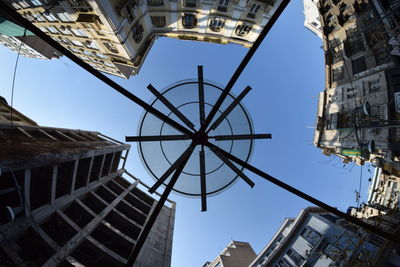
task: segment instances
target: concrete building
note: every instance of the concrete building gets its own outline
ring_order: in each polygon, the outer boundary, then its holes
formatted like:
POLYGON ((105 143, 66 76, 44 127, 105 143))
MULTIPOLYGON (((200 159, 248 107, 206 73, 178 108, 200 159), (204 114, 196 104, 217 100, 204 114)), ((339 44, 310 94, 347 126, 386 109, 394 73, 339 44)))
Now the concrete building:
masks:
POLYGON ((320 38, 322 39, 322 28, 319 10, 317 4, 319 0, 304 0, 303 2, 304 10, 304 14, 305 18, 304 25, 307 28, 315 34, 320 38))
POLYGON ((376 166, 390 169, 394 172, 400 170, 399 160, 400 152, 400 125, 397 121, 400 117, 399 101, 400 87, 400 78, 399 57, 391 53, 393 49, 389 41, 398 35, 400 17, 397 9, 393 10, 391 4, 399 1, 359 0, 325 0, 317 3, 323 28, 323 39, 325 55, 325 89, 319 96, 316 128, 314 136, 314 145, 320 148, 326 156, 333 154, 343 158, 344 164, 353 161, 361 166, 366 161, 372 162, 376 166), (377 8, 380 4, 386 7, 380 11, 377 8))
POLYGON ((17 24, 12 21, 7 15, 0 12, 0 44, 16 52, 19 52, 22 56, 30 58, 45 59, 59 58, 60 54, 52 47, 42 40, 27 30, 24 37, 24 29, 17 24))
POLYGON ((279 5, 283 0, 158 0, 144 0, 140 1, 132 0, 67 0, 49 3, 43 0, 8 0, 13 7, 21 14, 46 33, 98 70, 125 78, 138 73, 155 40, 159 37, 170 37, 185 40, 192 40, 223 44, 234 43, 250 47, 279 5))
MULTIPOLYGON (((98 132, 55 128, 38 126, 35 122, 10 107, 2 98, 0 104, 0 262, 4 266, 125 266, 129 255, 157 202, 158 195, 145 193, 148 187, 124 169, 130 146, 105 136, 98 132)), ((175 203, 170 201, 163 208, 154 225, 134 266, 170 266, 175 212, 175 203)))
POLYGON ((256 254, 248 242, 232 241, 222 251, 212 262, 206 262, 202 267, 239 267, 248 266, 251 262, 256 256, 256 254))
POLYGON ((279 229, 253 262, 248 267, 279 266, 292 267, 299 266, 391 266, 389 265, 376 265, 374 264, 378 259, 385 240, 379 236, 369 235, 359 228, 352 226, 346 221, 326 212, 320 208, 312 207, 308 207, 300 212, 297 218, 287 218, 279 229))

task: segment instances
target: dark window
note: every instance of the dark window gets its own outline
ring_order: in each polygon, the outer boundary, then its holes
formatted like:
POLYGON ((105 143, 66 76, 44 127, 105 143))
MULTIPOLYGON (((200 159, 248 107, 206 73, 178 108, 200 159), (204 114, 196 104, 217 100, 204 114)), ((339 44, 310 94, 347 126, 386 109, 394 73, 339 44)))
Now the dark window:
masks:
POLYGON ((305 258, 304 258, 297 252, 293 249, 289 249, 287 253, 287 254, 293 261, 297 266, 301 266, 305 261, 305 258))
POLYGON ((258 11, 260 10, 261 6, 257 4, 252 4, 252 5, 247 16, 249 18, 250 18, 254 19, 257 15, 258 11))
POLYGON ((185 7, 190 8, 196 8, 197 6, 197 0, 185 0, 185 7))
POLYGON ((241 36, 245 36, 251 31, 252 27, 250 24, 244 24, 246 23, 239 25, 238 25, 235 31, 236 35, 241 36))
POLYGON ((147 3, 148 6, 163 6, 163 0, 148 0, 147 3))
POLYGON ((359 57, 359 58, 352 60, 353 75, 354 74, 356 74, 366 70, 367 69, 366 66, 365 57, 359 57))
POLYGON ((225 22, 225 20, 221 18, 217 18, 217 17, 213 19, 210 22, 210 29, 215 32, 220 32, 224 26, 225 22))
POLYGON ((155 27, 159 27, 160 28, 165 27, 166 23, 166 20, 164 16, 151 16, 151 19, 152 23, 155 27))
POLYGON ((197 20, 194 14, 185 14, 182 18, 182 23, 184 27, 184 28, 191 29, 197 26, 197 20))
POLYGON ((284 258, 283 258, 278 262, 277 266, 282 267, 294 267, 293 265, 288 262, 290 261, 288 261, 284 258))
POLYGON ((143 28, 141 24, 137 24, 137 25, 133 27, 132 32, 132 37, 135 42, 138 43, 142 40, 143 36, 144 29, 143 28))
POLYGON ((321 237, 321 234, 312 228, 308 226, 303 230, 303 231, 301 235, 304 238, 308 241, 311 245, 316 246, 319 241, 321 237))
POLYGON ((217 10, 220 12, 227 12, 227 9, 229 4, 229 0, 219 0, 217 10))
POLYGON ((333 69, 333 81, 335 81, 342 80, 344 77, 344 69, 342 65, 341 67, 340 67, 333 69))

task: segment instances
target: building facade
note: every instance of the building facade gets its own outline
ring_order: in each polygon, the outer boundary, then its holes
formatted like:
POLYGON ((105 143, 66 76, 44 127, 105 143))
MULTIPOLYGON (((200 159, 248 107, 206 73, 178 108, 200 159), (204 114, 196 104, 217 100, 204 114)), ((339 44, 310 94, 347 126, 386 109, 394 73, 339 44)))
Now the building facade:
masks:
MULTIPOLYGON (((37 126, 35 122, 10 107, 2 98, 0 102, 0 224, 0 261, 3 266, 125 266, 129 255, 157 202, 158 196, 145 193, 149 187, 124 169, 130 146, 116 141, 97 132, 37 126)), ((171 201, 162 209, 144 245, 134 266, 170 266, 175 212, 175 203, 171 201)))
POLYGON ((202 267, 239 267, 248 266, 256 256, 256 254, 248 242, 231 241, 215 259, 211 262, 206 262, 202 267))
POLYGON ((321 22, 323 29, 323 43, 325 54, 325 89, 319 96, 316 128, 314 135, 314 145, 320 148, 326 156, 333 154, 343 158, 343 162, 347 163, 352 161, 360 165, 367 161, 373 162, 375 166, 391 169, 394 173, 400 170, 399 159, 400 130, 398 120, 400 116, 399 102, 400 86, 400 78, 399 57, 393 53, 393 42, 399 35, 399 9, 394 7, 400 1, 358 0, 324 0, 317 3, 319 9, 321 22))
POLYGON ((185 40, 192 40, 223 44, 234 43, 250 47, 272 15, 283 0, 178 0, 69 0, 49 2, 42 0, 7 0, 19 13, 93 67, 104 72, 126 78, 138 73, 155 40, 159 37, 170 37, 185 40))
POLYGON ((322 39, 322 26, 320 17, 320 13, 317 5, 319 0, 304 0, 303 2, 304 10, 304 14, 305 18, 304 25, 307 28, 315 34, 320 38, 322 39))
POLYGON ((356 227, 352 226, 346 221, 326 212, 320 208, 312 207, 308 207, 300 212, 297 218, 293 218, 285 219, 281 227, 256 258, 248 267, 279 266, 289 267, 302 266, 392 266, 390 265, 374 265, 378 259, 385 242, 383 238, 367 233, 356 227))

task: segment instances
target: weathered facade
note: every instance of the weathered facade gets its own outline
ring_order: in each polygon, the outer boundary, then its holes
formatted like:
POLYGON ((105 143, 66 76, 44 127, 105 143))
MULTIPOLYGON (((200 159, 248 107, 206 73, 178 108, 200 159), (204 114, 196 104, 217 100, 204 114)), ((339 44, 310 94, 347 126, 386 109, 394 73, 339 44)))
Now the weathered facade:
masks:
POLYGON ((281 227, 253 262, 248 267, 281 266, 289 267, 300 266, 396 266, 400 262, 394 257, 387 257, 383 259, 379 257, 386 253, 385 246, 386 244, 384 239, 380 237, 366 232, 362 229, 351 225, 346 221, 326 212, 320 208, 312 207, 308 207, 300 212, 297 218, 289 218, 284 221, 281 227), (375 265, 381 260, 386 264, 390 263, 395 265, 375 265))
POLYGON ((190 0, 96 0, 68 0, 48 3, 42 0, 8 0, 17 11, 38 27, 96 69, 111 74, 126 78, 138 73, 151 47, 156 39, 163 36, 175 38, 225 44, 234 43, 250 47, 281 2, 281 0, 190 0))
POLYGON ((314 136, 314 145, 322 149, 324 154, 329 155, 333 154, 343 158, 344 163, 353 161, 361 165, 369 161, 394 173, 400 170, 399 158, 400 154, 400 125, 398 121, 400 114, 398 94, 400 94, 400 77, 399 58, 394 52, 394 40, 399 39, 399 11, 397 7, 399 1, 359 0, 319 0, 318 4, 323 32, 323 45, 325 53, 325 89, 319 96, 316 128, 314 136))
MULTIPOLYGON (((0 101, 0 190, 0 264, 7 266, 124 266, 129 255, 157 202, 158 195, 145 193, 148 187, 124 169, 130 146, 116 141, 97 132, 37 126, 35 122, 8 106, 4 101, 0 101)), ((135 266, 170 266, 175 212, 175 203, 170 201, 163 208, 154 225, 137 259, 135 266)))

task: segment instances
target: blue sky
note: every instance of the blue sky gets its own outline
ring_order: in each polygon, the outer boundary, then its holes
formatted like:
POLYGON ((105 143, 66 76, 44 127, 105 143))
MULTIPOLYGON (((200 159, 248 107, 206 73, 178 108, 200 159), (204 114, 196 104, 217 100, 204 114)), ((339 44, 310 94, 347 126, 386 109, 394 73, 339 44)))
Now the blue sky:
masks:
MULTIPOLYGON (((355 202, 354 190, 358 189, 361 167, 349 165, 345 169, 338 158, 324 156, 312 143, 318 93, 324 89, 324 67, 322 41, 303 26, 302 1, 292 1, 264 41, 232 90, 237 94, 249 84, 253 89, 243 101, 252 117, 257 133, 272 133, 273 139, 256 142, 251 164, 297 188, 344 211, 355 202)), ((294 217, 310 203, 290 194, 251 173, 246 173, 257 185, 252 189, 241 180, 226 191, 208 199, 208 212, 200 212, 200 198, 186 198, 172 193, 170 198, 177 202, 172 261, 172 267, 201 266, 207 260, 211 261, 232 240, 249 241, 257 254, 269 240, 285 217, 294 217)), ((20 58, 15 87, 13 106, 42 125, 91 130, 95 130, 123 141, 126 135, 136 135, 137 124, 142 112, 141 108, 104 84, 64 57, 60 60, 50 61, 20 58)), ((248 50, 238 45, 221 45, 159 38, 155 43, 146 60, 139 75, 128 80, 112 77, 116 81, 147 102, 152 97, 145 87, 151 82, 156 88, 162 88, 176 81, 197 76, 197 65, 203 65, 205 78, 223 84, 227 82, 248 50)), ((0 75, 1 81, 0 94, 10 102, 12 76, 16 53, 0 46, 0 75)), ((147 184, 152 185, 153 181, 144 169, 139 159, 136 147, 133 143, 126 168, 147 184)), ((363 169, 363 199, 366 199, 367 179, 371 176, 366 165, 363 169)))

